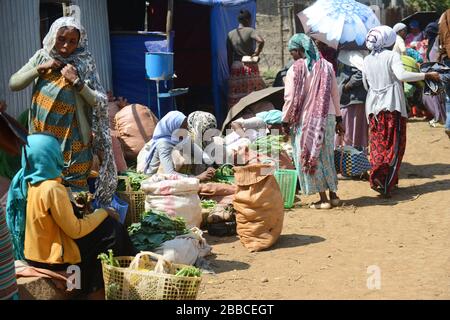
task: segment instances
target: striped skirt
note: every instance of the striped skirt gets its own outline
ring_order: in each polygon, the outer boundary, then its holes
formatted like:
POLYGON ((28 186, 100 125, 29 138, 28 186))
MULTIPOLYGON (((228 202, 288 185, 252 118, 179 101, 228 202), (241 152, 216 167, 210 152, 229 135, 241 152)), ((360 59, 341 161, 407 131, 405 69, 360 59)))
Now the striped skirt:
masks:
POLYGON ((41 133, 46 132, 55 136, 61 144, 61 150, 63 153, 65 165, 63 171, 64 185, 71 187, 73 191, 85 191, 88 189, 87 180, 93 163, 92 144, 85 145, 82 141, 75 112, 76 110, 76 102, 73 88, 69 85, 61 74, 57 73, 49 73, 40 78, 34 89, 30 118, 30 133, 41 133))
POLYGON ((5 213, 0 205, 0 300, 18 299, 18 290, 17 286, 13 253, 11 237, 6 223, 5 213))

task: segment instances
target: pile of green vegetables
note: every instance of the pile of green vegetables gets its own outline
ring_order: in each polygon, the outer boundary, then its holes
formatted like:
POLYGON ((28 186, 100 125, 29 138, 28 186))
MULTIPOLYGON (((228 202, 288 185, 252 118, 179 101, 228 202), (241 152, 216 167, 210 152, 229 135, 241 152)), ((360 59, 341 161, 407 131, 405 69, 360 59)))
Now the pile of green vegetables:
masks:
POLYGON ((233 177, 234 177, 234 172, 233 165, 229 164, 223 164, 225 165, 221 165, 218 169, 216 169, 215 175, 213 179, 213 182, 223 183, 232 184, 232 182, 226 178, 233 177))
POLYGON ((250 145, 250 149, 256 151, 260 154, 268 155, 269 154, 279 154, 282 150, 282 144, 284 141, 284 136, 280 135, 268 135, 258 139, 253 143, 250 145))
MULTIPOLYGON (((148 176, 144 174, 138 173, 132 170, 128 170, 122 175, 129 178, 130 185, 131 187, 131 191, 140 191, 141 189, 141 184, 144 180, 148 178, 148 176)), ((118 184, 117 191, 126 191, 126 184, 125 180, 121 179, 120 179, 118 184)))
POLYGON ((205 209, 214 209, 217 205, 217 201, 213 200, 202 200, 201 203, 202 208, 205 209))
POLYGON ((136 249, 140 251, 152 251, 160 246, 164 242, 171 240, 180 235, 188 233, 185 220, 181 217, 170 218, 166 213, 158 211, 147 211, 143 216, 142 222, 133 224, 128 229, 131 240, 136 249))
POLYGON ((180 270, 175 274, 176 276, 187 277, 201 277, 202 273, 201 273, 200 269, 197 268, 193 266, 186 266, 180 270))

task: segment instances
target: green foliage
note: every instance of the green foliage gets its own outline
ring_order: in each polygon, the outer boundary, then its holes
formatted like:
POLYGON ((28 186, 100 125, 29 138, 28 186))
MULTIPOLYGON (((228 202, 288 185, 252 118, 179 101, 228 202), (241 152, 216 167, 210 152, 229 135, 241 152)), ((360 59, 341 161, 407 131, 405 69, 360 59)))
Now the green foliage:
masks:
POLYGON ((450 8, 450 0, 406 0, 406 5, 410 6, 411 7, 417 11, 432 11, 443 12, 449 8, 450 8))
POLYGON ((145 214, 141 223, 132 224, 129 228, 128 231, 133 244, 140 251, 152 251, 161 245, 162 243, 173 239, 177 236, 188 233, 187 232, 185 220, 181 217, 172 218, 163 212, 153 211, 147 211, 145 214))

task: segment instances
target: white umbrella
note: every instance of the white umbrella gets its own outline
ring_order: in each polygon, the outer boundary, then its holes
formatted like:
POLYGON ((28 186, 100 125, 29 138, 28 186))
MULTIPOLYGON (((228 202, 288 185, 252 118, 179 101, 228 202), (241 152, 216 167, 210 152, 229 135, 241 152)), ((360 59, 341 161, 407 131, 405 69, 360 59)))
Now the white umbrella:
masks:
POLYGON ((344 47, 351 48, 363 48, 365 43, 365 39, 368 32, 372 28, 380 25, 378 18, 371 8, 354 0, 318 0, 311 6, 302 11, 298 15, 306 34, 325 43, 332 48, 336 49, 344 47))

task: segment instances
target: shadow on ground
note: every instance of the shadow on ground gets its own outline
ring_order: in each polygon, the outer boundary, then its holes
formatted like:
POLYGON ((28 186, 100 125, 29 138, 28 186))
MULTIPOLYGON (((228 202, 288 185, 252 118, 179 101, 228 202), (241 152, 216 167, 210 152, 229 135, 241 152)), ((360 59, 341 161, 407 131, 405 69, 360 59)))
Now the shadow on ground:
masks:
POLYGON ((433 164, 418 165, 414 165, 410 163, 404 162, 401 167, 400 174, 400 179, 426 179, 424 178, 430 179, 438 177, 436 176, 441 176, 450 175, 450 164, 437 163, 433 164))
POLYGON ((450 180, 449 179, 445 180, 433 181, 420 185, 413 185, 408 187, 395 189, 392 193, 392 198, 386 199, 380 196, 366 196, 353 199, 349 199, 345 200, 345 206, 367 207, 376 205, 380 205, 391 206, 396 205, 402 202, 415 200, 418 196, 422 196, 431 193, 450 190, 450 180))
POLYGON ((285 235, 281 235, 277 242, 276 241, 275 245, 268 249, 266 250, 272 250, 288 248, 299 247, 308 245, 321 242, 326 241, 326 239, 318 236, 303 235, 293 234, 287 234, 289 235, 283 234, 285 235))

